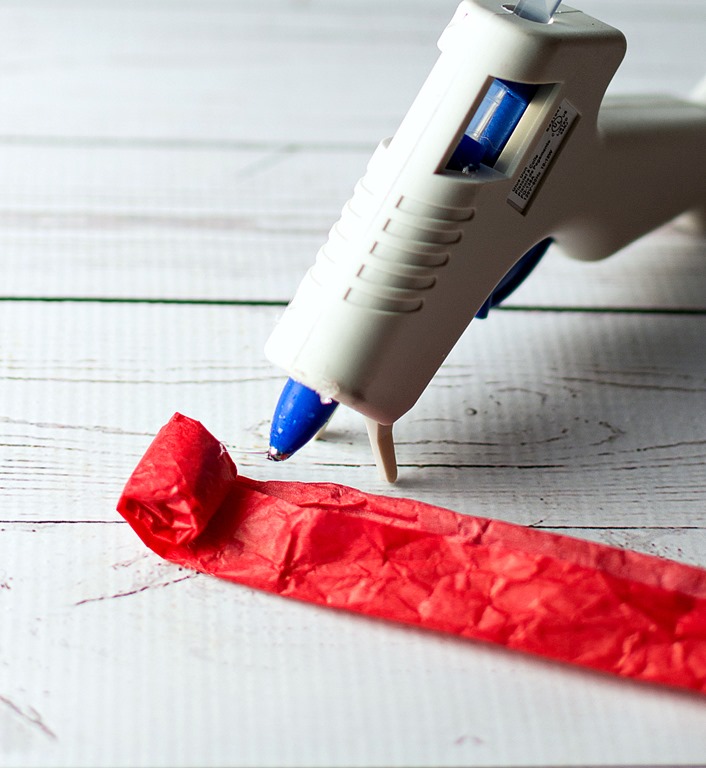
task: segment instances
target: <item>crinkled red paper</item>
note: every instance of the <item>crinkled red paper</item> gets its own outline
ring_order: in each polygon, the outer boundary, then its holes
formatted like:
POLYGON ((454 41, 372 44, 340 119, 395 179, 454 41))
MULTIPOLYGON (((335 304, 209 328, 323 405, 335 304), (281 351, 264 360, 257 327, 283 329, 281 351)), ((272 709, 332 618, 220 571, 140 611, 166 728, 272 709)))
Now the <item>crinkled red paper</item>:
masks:
POLYGON ((663 559, 497 521, 467 516, 423 503, 371 495, 341 485, 255 481, 240 476, 224 447, 200 424, 177 413, 159 433, 126 485, 117 508, 147 545, 164 558, 199 571, 284 596, 480 640, 637 679, 689 688, 706 693, 706 571, 663 559))

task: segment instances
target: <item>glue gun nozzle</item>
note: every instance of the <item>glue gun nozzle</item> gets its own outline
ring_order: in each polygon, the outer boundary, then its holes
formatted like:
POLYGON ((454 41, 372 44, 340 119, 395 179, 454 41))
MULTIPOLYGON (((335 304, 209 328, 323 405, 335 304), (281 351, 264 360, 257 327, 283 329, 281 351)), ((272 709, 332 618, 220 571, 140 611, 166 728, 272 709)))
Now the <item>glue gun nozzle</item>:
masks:
POLYGON ((287 453, 281 452, 276 448, 271 446, 267 453, 267 458, 272 461, 279 462, 283 461, 287 459, 291 456, 291 453, 287 453))

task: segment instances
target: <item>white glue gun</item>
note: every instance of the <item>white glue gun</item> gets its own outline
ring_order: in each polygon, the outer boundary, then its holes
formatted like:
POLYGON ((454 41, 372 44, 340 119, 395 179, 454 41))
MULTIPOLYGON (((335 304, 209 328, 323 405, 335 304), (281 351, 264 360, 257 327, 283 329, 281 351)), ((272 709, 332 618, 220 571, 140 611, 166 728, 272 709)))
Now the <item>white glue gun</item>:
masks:
POLYGON ((685 211, 706 212, 706 103, 661 97, 602 98, 626 51, 626 41, 619 31, 566 5, 544 19, 533 20, 532 10, 543 3, 526 0, 515 8, 496 0, 463 0, 439 41, 441 55, 394 137, 380 143, 353 195, 266 344, 266 355, 293 379, 326 400, 338 401, 365 415, 378 468, 389 481, 397 477, 391 426, 415 403, 473 317, 501 299, 519 278, 531 269, 551 241, 573 258, 599 261, 685 211))

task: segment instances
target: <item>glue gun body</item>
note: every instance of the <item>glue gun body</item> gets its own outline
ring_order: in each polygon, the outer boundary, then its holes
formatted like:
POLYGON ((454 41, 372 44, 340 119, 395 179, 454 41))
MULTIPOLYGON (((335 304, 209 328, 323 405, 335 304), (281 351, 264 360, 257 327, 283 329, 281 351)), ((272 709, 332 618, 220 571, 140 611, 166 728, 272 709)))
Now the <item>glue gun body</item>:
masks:
POLYGON ((603 99, 607 88, 624 55, 627 43, 619 31, 570 7, 561 8, 550 24, 539 24, 506 11, 499 0, 464 0, 439 40, 440 57, 393 138, 380 143, 355 190, 266 345, 266 355, 293 378, 321 395, 344 403, 380 424, 391 425, 412 407, 465 329, 517 261, 539 243, 552 241, 568 255, 585 261, 605 258, 643 234, 688 210, 706 208, 706 174, 703 167, 706 138, 706 106, 698 102, 659 97, 603 99), (497 81, 530 88, 533 95, 497 157, 465 168, 452 161, 472 122, 497 81))

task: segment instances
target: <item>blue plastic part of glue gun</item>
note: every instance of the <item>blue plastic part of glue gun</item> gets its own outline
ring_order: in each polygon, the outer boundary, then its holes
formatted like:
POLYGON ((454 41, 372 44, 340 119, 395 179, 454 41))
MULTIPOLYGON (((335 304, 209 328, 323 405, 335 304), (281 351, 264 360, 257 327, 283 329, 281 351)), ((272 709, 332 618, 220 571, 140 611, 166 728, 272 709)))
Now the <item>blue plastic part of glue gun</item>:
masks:
POLYGON ((479 319, 485 319, 491 309, 498 306, 521 285, 538 264, 552 242, 552 238, 546 238, 538 243, 525 254, 508 272, 474 316, 479 319))
POLYGON ((537 85, 511 82, 495 78, 490 85, 480 105, 470 122, 447 164, 446 169, 472 173, 482 163, 491 167, 495 164, 508 140, 537 90, 537 85))
POLYGON ((276 407, 270 434, 270 449, 267 456, 274 460, 284 460, 308 443, 327 422, 339 403, 333 400, 325 401, 313 390, 290 378, 285 384, 276 407))

